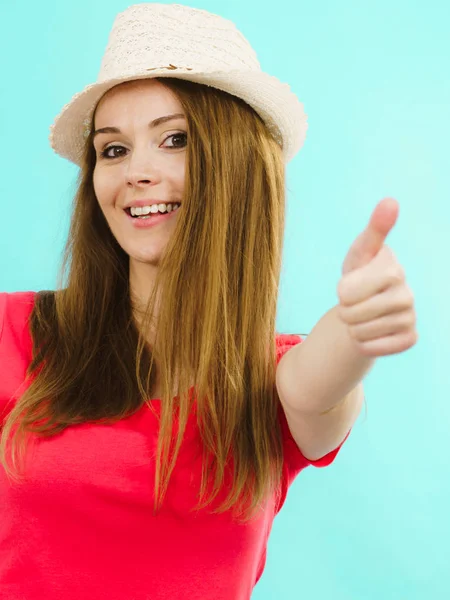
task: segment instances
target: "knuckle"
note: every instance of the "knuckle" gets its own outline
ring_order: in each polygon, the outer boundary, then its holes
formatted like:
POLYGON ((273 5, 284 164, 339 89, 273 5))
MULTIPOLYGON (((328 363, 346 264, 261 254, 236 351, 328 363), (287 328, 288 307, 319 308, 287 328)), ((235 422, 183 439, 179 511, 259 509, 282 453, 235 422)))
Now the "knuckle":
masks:
POLYGON ((414 331, 410 334, 409 339, 409 343, 410 347, 416 344, 418 339, 418 336, 417 331, 414 331))
POLYGON ((410 287, 408 286, 406 286, 406 296, 408 303, 412 306, 414 303, 414 294, 410 287))
POLYGON ((412 311, 406 311, 404 315, 403 322, 405 326, 405 327, 410 328, 414 326, 416 321, 414 312, 412 311))
POLYGON ((414 295, 412 291, 409 287, 410 286, 403 286, 401 293, 399 296, 399 303, 400 307, 406 309, 410 309, 414 307, 414 295))
POLYGON ((400 264, 396 263, 396 264, 391 266, 387 272, 387 277, 388 281, 391 285, 395 285, 404 281, 405 274, 403 268, 400 264))
POLYGON ((365 340, 361 334, 361 328, 356 325, 349 325, 349 329, 351 337, 356 341, 361 342, 365 340))
POLYGON ((338 285, 337 290, 337 294, 339 299, 342 304, 345 304, 348 294, 347 286, 345 281, 341 280, 338 285))

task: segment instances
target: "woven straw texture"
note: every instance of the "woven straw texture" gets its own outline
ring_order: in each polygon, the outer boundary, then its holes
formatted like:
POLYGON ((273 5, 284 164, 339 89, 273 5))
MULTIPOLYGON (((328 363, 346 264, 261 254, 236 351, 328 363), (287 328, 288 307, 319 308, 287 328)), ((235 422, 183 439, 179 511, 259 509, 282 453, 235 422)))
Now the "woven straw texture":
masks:
POLYGON ((104 94, 115 85, 129 80, 159 77, 175 77, 212 86, 241 98, 261 116, 270 132, 283 149, 285 161, 291 160, 304 144, 308 125, 303 105, 287 84, 262 71, 256 53, 243 35, 230 20, 203 10, 180 5, 166 5, 154 3, 145 3, 132 6, 117 15, 113 24, 96 82, 87 86, 73 97, 61 110, 50 129, 49 143, 56 153, 79 166, 85 142, 96 106, 104 94))

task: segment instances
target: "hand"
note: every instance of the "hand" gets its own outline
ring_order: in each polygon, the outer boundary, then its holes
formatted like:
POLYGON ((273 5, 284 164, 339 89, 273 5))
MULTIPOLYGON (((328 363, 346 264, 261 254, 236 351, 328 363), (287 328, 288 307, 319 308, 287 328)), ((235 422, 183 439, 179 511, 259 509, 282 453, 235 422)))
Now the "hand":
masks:
POLYGON ((392 250, 384 243, 385 239, 397 220, 399 209, 397 201, 391 198, 385 198, 378 204, 373 212, 367 227, 354 241, 344 261, 342 270, 343 276, 338 285, 339 308, 338 313, 341 319, 348 327, 349 333, 363 356, 373 357, 399 353, 412 347, 418 340, 413 293, 406 283, 404 270, 397 260, 392 250))

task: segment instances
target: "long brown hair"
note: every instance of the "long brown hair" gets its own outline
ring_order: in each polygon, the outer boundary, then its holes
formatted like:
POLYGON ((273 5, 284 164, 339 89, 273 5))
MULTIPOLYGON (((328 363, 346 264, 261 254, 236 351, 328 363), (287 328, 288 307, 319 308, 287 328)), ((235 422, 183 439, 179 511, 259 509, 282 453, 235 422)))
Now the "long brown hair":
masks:
POLYGON ((271 136, 261 118, 244 101, 219 90, 184 80, 165 78, 159 80, 179 97, 188 121, 185 191, 175 230, 162 258, 154 290, 138 326, 129 287, 129 258, 113 236, 96 199, 93 184, 93 172, 96 160, 91 127, 78 179, 70 228, 58 277, 58 290, 38 292, 29 322, 34 354, 26 375, 34 378, 3 424, 0 459, 8 476, 20 482, 17 457, 24 460, 27 433, 49 438, 73 424, 89 422, 113 423, 134 413, 149 401, 149 392, 155 380, 155 363, 161 375, 162 391, 155 485, 155 510, 161 506, 178 453, 192 405, 189 389, 195 380, 198 423, 207 458, 213 456, 213 464, 203 463, 200 494, 203 498, 214 468, 213 496, 198 506, 203 509, 219 493, 230 455, 235 463, 230 494, 215 512, 223 512, 242 503, 244 520, 251 517, 268 495, 278 492, 282 470, 282 446, 275 384, 275 323, 282 254, 285 211, 285 170, 281 147, 271 136), (159 305, 155 341, 150 348, 143 332, 150 330, 157 296, 164 299, 159 305), (178 433, 170 465, 169 457, 174 411, 178 411, 178 433), (17 426, 11 438, 12 470, 6 461, 6 440, 17 426), (68 272, 66 286, 62 287, 66 268, 68 272), (172 396, 176 380, 178 397, 172 396))

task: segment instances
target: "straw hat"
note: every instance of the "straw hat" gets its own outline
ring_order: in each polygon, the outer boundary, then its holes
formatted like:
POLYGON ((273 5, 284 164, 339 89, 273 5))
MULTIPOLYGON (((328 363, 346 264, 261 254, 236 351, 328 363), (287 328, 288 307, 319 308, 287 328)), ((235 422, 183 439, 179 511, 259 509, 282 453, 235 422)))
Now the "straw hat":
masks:
POLYGON ((88 85, 64 106, 51 127, 49 140, 51 146, 57 154, 80 166, 83 149, 96 105, 107 91, 120 83, 131 80, 161 77, 174 77, 208 85, 227 92, 242 99, 253 108, 263 119, 272 135, 282 147, 286 164, 300 150, 306 137, 307 119, 302 104, 287 84, 262 71, 255 52, 242 34, 230 20, 206 11, 176 4, 143 3, 134 5, 117 15, 112 28, 96 82, 88 85))

